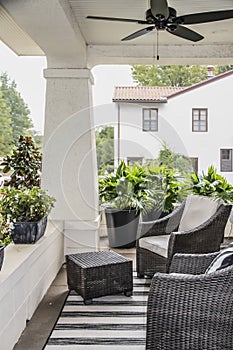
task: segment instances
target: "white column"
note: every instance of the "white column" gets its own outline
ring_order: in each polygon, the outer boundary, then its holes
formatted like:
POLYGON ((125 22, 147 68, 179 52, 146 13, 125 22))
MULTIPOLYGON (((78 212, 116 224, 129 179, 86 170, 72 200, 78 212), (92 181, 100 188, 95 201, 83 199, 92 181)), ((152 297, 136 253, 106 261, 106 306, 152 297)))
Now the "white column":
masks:
POLYGON ((91 107, 92 101, 91 90, 92 76, 89 69, 59 69, 46 69, 43 74, 47 80, 46 99, 44 144, 43 155, 42 187, 48 190, 50 194, 56 198, 56 204, 51 214, 52 219, 64 221, 65 254, 83 251, 87 251, 96 250, 98 246, 98 229, 99 225, 98 204, 97 181, 97 173, 94 129, 92 111, 91 107))

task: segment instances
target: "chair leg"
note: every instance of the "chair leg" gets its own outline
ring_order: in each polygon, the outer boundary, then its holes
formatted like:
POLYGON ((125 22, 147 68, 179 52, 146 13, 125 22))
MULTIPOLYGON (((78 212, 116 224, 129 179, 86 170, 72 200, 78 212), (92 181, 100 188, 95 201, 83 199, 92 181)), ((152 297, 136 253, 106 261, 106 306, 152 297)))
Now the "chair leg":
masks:
POLYGON ((144 274, 137 272, 137 277, 140 278, 144 278, 144 274))

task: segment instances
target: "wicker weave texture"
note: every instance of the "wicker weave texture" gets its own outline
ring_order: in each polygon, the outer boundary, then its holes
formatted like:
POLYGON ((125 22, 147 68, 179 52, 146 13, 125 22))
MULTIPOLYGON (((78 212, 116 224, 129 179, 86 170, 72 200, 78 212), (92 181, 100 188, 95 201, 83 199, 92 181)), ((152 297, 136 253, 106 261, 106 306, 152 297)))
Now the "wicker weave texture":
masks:
POLYGON ((132 292, 133 288, 132 265, 132 261, 112 251, 103 251, 99 252, 95 252, 66 255, 67 269, 67 279, 69 290, 73 289, 83 297, 84 301, 90 300, 97 297, 123 292, 129 296, 132 292))
MULTIPOLYGON (((189 275, 185 273, 181 275, 182 271, 179 267, 179 274, 164 274, 159 273, 154 275, 151 285, 148 301, 147 316, 147 327, 146 350, 233 350, 233 339, 232 335, 233 325, 233 266, 210 274, 189 275)), ((189 265, 192 264, 193 255, 190 255, 189 265)), ((210 260, 214 257, 210 255, 210 260)), ((173 273, 175 269, 173 265, 173 273)), ((185 259, 187 261, 187 255, 185 259)))
POLYGON ((231 205, 221 205, 213 216, 207 221, 196 228, 195 229, 183 232, 169 232, 170 228, 177 226, 177 220, 180 219, 183 206, 182 204, 181 208, 176 209, 174 212, 163 218, 150 223, 142 222, 140 228, 142 233, 136 243, 137 273, 141 276, 145 274, 152 275, 157 272, 163 272, 168 271, 174 254, 179 253, 209 253, 219 251, 221 243, 223 240, 225 227, 231 211, 231 205), (139 240, 141 237, 163 235, 165 234, 170 234, 168 249, 168 257, 167 259, 156 254, 146 249, 139 248, 139 240), (168 222, 172 221, 172 225, 168 222))

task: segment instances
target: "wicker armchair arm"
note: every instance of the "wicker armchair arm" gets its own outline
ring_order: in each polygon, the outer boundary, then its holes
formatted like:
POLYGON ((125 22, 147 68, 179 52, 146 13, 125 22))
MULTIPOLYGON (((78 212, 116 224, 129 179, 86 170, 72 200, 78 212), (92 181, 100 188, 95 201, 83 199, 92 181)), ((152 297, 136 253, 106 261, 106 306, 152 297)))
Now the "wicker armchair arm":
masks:
POLYGON ((196 275, 164 274, 158 273, 153 276, 148 299, 147 312, 147 325, 146 350, 163 349, 171 349, 175 350, 186 349, 204 349, 208 350, 213 349, 231 349, 233 344, 232 331, 233 283, 233 267, 229 267, 224 272, 218 271, 208 275, 196 275))
POLYGON ((203 274, 206 270, 207 268, 213 260, 219 253, 220 252, 215 252, 217 253, 201 254, 175 254, 172 259, 171 265, 169 271, 171 273, 191 274, 195 275, 199 274, 203 274))
POLYGON ((176 208, 173 212, 162 218, 157 220, 151 221, 140 222, 139 225, 138 233, 137 237, 139 238, 147 236, 153 236, 160 235, 169 234, 173 231, 177 230, 184 208, 185 202, 183 202, 180 206, 176 208))
POLYGON ((231 205, 221 205, 213 216, 205 222, 193 229, 188 231, 176 232, 172 232, 169 242, 168 253, 168 257, 171 262, 172 256, 176 253, 209 253, 213 252, 218 251, 223 238, 225 226, 231 211, 231 205))

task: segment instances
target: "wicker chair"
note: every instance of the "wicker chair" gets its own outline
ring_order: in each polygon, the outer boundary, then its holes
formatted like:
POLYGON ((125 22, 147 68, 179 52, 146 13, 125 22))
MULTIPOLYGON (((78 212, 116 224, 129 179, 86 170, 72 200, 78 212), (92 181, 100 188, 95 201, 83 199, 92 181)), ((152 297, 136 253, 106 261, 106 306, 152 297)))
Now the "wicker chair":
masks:
MULTIPOLYGON (((198 226, 188 230, 180 230, 179 228, 183 214, 185 211, 186 200, 187 202, 189 197, 175 210, 170 214, 158 220, 146 222, 141 222, 139 225, 138 239, 136 241, 136 267, 138 277, 142 277, 145 275, 153 276, 155 272, 167 272, 169 268, 172 258, 175 253, 211 253, 219 250, 224 237, 224 231, 232 206, 220 202, 216 208, 214 214, 198 226)), ((205 197, 204 201, 208 203, 207 199, 213 201, 211 198, 205 197)), ((201 196, 193 196, 197 198, 201 196)))
POLYGON ((233 265, 224 269, 208 274, 204 274, 205 270, 218 253, 211 253, 209 254, 178 254, 174 255, 170 269, 171 274, 156 273, 153 277, 148 299, 147 316, 147 325, 146 350, 233 350, 233 339, 232 335, 233 325, 233 265))

